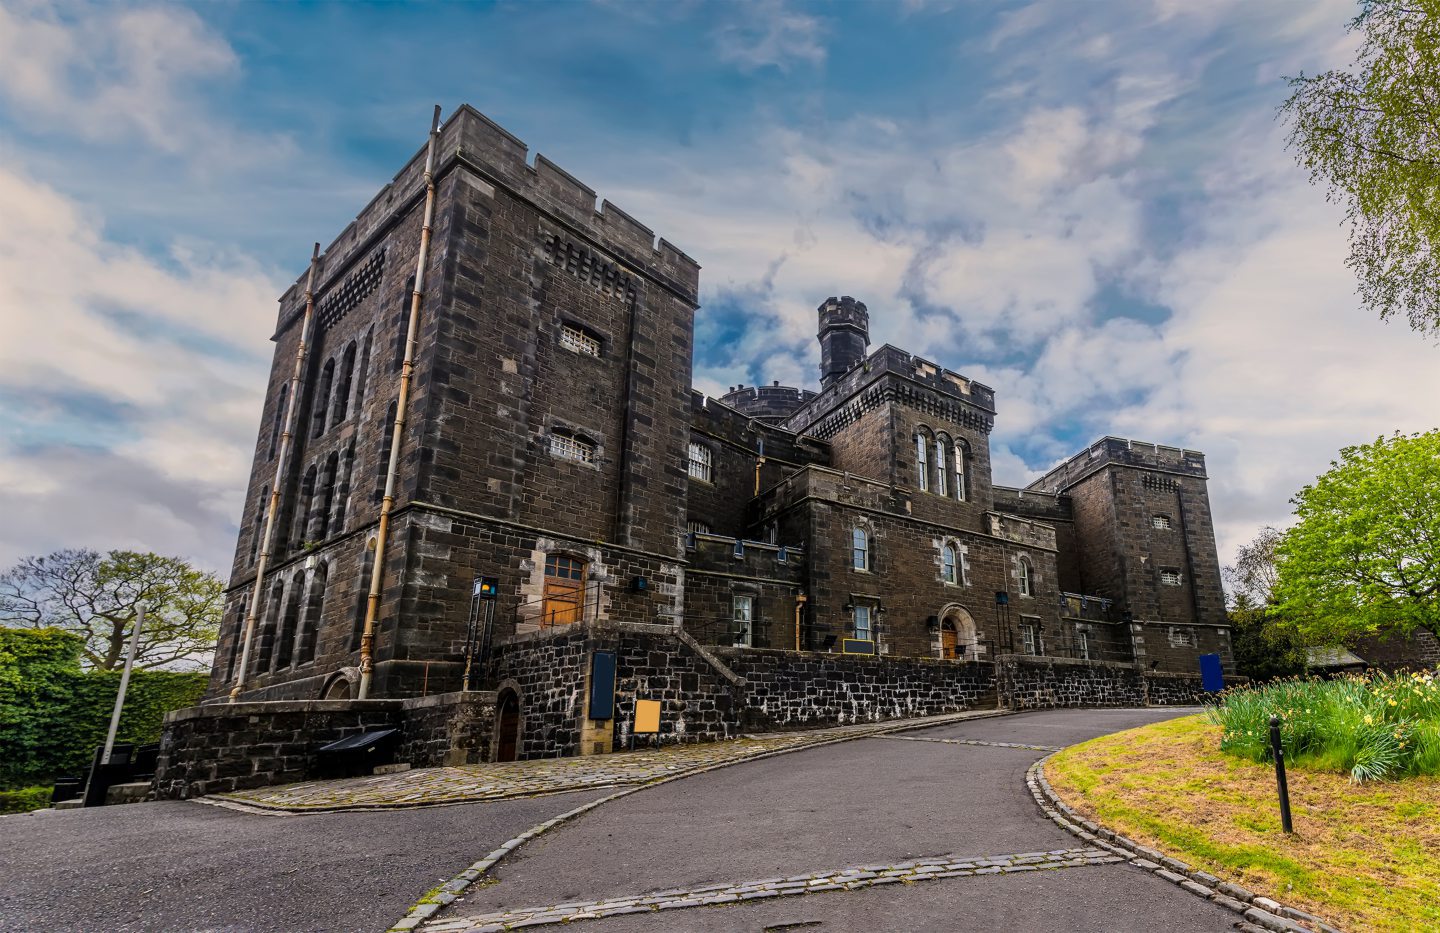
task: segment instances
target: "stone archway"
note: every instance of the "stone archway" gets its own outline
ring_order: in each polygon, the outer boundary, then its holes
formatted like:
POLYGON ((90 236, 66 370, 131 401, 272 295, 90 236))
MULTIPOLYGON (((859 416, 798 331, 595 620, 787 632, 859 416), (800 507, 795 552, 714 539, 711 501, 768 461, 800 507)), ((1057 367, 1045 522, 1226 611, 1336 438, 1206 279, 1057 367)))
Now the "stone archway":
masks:
POLYGON ((968 660, 976 660, 979 654, 978 631, 974 619, 966 609, 952 603, 941 611, 940 641, 941 658, 968 660))

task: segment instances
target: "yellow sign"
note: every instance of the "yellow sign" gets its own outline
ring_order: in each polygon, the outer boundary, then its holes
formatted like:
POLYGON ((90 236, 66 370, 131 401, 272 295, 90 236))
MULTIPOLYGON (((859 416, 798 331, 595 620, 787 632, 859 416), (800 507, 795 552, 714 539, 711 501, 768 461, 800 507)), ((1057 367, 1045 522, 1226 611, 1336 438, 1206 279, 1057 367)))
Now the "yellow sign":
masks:
POLYGON ((635 723, 633 732, 637 734, 654 734, 659 732, 661 702, 652 700, 636 700, 635 723))

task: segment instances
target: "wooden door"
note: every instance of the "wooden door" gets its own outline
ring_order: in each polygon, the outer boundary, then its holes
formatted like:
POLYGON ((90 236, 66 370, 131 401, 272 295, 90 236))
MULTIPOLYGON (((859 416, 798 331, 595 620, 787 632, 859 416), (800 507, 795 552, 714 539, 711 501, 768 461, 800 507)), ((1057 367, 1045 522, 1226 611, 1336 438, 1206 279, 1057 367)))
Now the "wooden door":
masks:
POLYGON ((959 644, 957 631, 953 623, 947 620, 943 624, 941 632, 942 644, 942 658, 947 659, 959 658, 959 644))
POLYGON ((517 760, 519 732, 520 724, 518 698, 514 692, 507 690, 501 697, 497 720, 498 736, 496 762, 508 762, 517 760))
POLYGON ((541 622, 542 628, 572 624, 583 618, 585 562, 563 555, 549 555, 546 562, 544 600, 541 622))

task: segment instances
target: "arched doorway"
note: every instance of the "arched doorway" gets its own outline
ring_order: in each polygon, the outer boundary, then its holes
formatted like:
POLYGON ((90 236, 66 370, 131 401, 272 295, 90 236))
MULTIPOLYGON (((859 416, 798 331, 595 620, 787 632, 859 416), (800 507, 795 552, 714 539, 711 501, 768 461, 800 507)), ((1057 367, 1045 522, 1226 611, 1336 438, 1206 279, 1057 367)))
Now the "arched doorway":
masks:
POLYGON ((952 659, 975 660, 977 656, 978 636, 976 625, 973 618, 968 611, 957 605, 946 606, 942 613, 941 632, 941 658, 952 659))
POLYGON ((508 689, 502 692, 498 700, 497 719, 497 740, 495 761, 500 762, 516 761, 518 756, 520 720, 518 696, 515 691, 508 689))

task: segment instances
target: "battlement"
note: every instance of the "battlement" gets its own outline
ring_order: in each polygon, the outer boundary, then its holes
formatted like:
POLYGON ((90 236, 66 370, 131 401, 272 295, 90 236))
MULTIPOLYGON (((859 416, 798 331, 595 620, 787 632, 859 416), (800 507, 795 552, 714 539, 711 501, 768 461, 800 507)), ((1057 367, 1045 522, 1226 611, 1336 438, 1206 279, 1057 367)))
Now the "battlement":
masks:
POLYGON ((795 387, 783 386, 777 381, 769 386, 734 386, 719 400, 749 417, 776 423, 785 419, 817 395, 814 391, 795 387))
MULTIPOLYGON (((606 199, 596 209, 597 193, 538 152, 530 164, 528 145, 467 104, 460 105, 441 125, 437 142, 435 172, 437 182, 459 164, 465 166, 491 182, 507 188, 582 231, 638 273, 657 280, 698 302, 698 262, 606 199)), ((323 252, 316 294, 322 294, 368 246, 397 213, 423 199, 426 143, 323 252)), ((305 278, 303 274, 282 297, 282 324, 303 296, 305 278)))
POLYGON ((1053 468, 1044 475, 1027 486, 1025 490, 1062 493, 1075 484, 1107 465, 1119 465, 1193 476, 1202 479, 1207 478, 1204 454, 1198 451, 1110 436, 1106 436, 1053 468))
POLYGON ((772 422, 735 408, 727 401, 710 398, 696 390, 691 390, 691 425, 694 430, 745 449, 790 463, 828 463, 830 456, 829 443, 787 430, 772 422))

